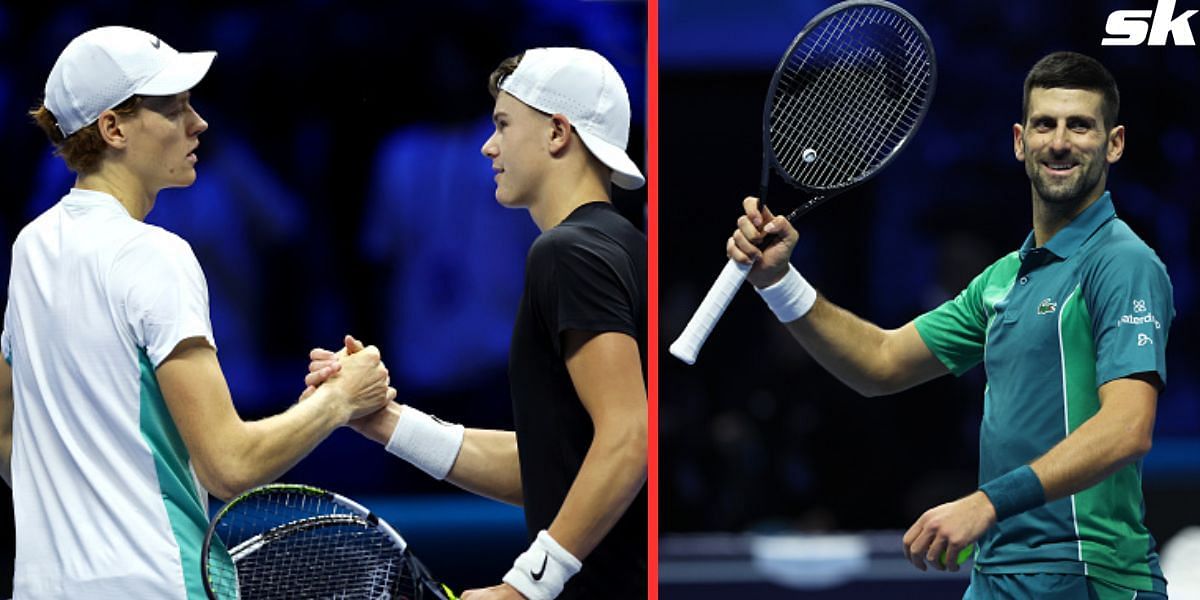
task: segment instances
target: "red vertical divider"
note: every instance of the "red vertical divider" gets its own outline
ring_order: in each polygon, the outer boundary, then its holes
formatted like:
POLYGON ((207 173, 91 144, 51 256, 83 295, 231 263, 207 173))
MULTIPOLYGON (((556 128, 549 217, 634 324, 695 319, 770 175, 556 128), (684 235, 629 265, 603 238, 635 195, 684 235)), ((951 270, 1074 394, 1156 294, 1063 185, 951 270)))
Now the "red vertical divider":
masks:
POLYGON ((658 225, 659 187, 658 152, 658 0, 648 0, 647 31, 647 74, 648 80, 647 127, 648 231, 648 353, 648 467, 648 599, 658 599, 658 542, 659 466, 658 459, 659 335, 658 269, 659 263, 658 225))

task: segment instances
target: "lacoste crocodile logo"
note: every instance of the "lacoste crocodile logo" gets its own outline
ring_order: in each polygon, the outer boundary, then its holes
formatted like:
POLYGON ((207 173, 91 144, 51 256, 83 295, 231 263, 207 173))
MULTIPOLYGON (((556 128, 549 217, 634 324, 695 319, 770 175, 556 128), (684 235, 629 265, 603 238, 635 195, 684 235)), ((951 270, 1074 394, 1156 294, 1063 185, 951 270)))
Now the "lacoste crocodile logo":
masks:
POLYGON ((1037 315, 1043 315, 1053 313, 1057 310, 1057 304, 1050 298, 1044 298, 1037 308, 1037 315))

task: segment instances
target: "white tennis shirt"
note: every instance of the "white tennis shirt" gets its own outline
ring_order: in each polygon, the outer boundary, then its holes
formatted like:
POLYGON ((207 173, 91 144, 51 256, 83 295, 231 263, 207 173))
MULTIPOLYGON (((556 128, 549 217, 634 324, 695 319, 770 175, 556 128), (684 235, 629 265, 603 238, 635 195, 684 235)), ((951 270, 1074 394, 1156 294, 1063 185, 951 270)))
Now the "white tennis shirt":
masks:
POLYGON ((13 370, 14 405, 12 475, 16 530, 14 598, 86 598, 93 599, 204 598, 198 555, 207 525, 207 492, 200 486, 183 443, 161 395, 154 370, 183 339, 204 336, 213 347, 206 280, 190 246, 175 234, 132 218, 112 195, 74 188, 61 201, 23 228, 13 247, 11 277, 0 345, 13 370))

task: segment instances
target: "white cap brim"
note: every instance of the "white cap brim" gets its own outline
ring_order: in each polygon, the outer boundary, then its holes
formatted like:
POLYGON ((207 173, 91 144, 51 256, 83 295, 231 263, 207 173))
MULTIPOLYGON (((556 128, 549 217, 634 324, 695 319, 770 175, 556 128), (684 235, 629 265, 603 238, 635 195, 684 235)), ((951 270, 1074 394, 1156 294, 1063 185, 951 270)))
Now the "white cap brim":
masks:
POLYGON ((134 95, 157 96, 165 96, 177 94, 191 89, 199 83, 209 70, 216 55, 212 50, 203 52, 180 53, 162 70, 134 91, 134 95))
POLYGON ((645 185, 645 178, 634 162, 630 159, 625 150, 604 140, 597 136, 581 129, 576 128, 576 131, 586 146, 597 159, 612 170, 612 182, 619 187, 630 190, 638 189, 645 185))

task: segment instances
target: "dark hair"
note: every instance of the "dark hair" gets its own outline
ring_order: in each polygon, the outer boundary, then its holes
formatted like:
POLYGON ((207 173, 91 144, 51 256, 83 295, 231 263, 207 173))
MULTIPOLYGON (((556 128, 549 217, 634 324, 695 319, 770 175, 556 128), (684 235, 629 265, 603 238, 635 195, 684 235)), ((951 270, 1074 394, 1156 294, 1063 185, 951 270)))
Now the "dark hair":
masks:
MULTIPOLYGON (((58 119, 42 104, 28 113, 55 147, 55 154, 63 158, 70 170, 80 175, 87 175, 95 172, 99 167, 108 146, 100 134, 98 124, 94 122, 68 136, 64 137, 58 126, 58 119)), ((115 106, 112 110, 121 116, 132 116, 141 108, 142 96, 134 96, 115 106)))
POLYGON ((1028 118, 1029 101, 1032 88, 1061 88, 1086 90, 1100 93, 1102 97, 1101 111, 1106 130, 1116 126, 1120 102, 1119 91, 1115 80, 1109 71, 1098 61, 1088 56, 1074 52, 1060 51, 1045 56, 1032 67, 1025 80, 1022 113, 1022 123, 1028 118))
POLYGON ((489 75, 488 86, 490 94, 494 98, 498 97, 501 81, 506 77, 512 74, 516 69, 523 57, 524 51, 520 54, 504 59, 494 71, 489 75))

